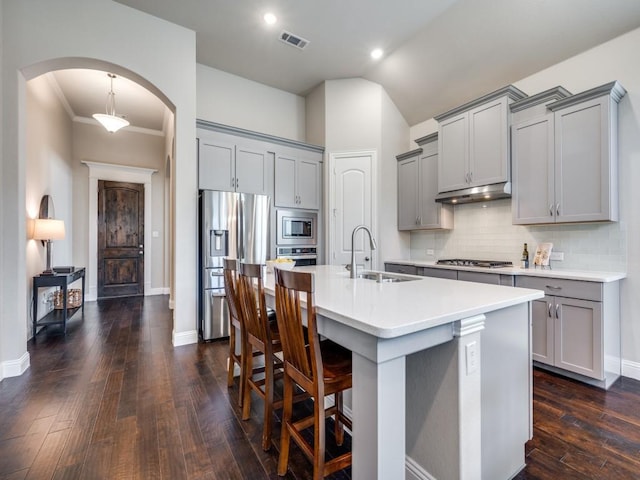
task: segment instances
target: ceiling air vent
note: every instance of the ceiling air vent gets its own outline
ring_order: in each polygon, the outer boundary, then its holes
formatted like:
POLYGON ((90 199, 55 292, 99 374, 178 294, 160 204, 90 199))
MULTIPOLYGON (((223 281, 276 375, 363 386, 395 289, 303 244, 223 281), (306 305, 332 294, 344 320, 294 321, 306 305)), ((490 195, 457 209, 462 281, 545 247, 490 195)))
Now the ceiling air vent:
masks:
POLYGON ((304 49, 310 42, 303 38, 286 31, 282 31, 279 38, 282 42, 300 49, 304 49))

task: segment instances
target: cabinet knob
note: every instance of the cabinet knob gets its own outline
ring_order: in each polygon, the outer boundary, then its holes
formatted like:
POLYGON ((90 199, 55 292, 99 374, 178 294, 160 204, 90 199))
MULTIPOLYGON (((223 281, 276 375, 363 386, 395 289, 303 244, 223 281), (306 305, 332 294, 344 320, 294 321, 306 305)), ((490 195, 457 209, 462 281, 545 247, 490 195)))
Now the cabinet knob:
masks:
POLYGON ((368 256, 363 259, 368 262, 369 260, 370 262, 370 256, 369 258, 368 256))

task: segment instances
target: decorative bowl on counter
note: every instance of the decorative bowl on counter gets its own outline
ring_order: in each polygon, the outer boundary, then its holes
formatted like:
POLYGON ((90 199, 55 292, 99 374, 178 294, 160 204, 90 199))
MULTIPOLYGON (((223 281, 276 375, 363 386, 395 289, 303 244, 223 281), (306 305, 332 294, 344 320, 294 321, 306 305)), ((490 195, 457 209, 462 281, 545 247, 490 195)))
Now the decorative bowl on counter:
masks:
POLYGON ((278 268, 286 270, 292 270, 295 265, 295 261, 290 259, 280 258, 273 260, 267 260, 266 264, 267 266, 267 273, 273 273, 274 268, 278 268))

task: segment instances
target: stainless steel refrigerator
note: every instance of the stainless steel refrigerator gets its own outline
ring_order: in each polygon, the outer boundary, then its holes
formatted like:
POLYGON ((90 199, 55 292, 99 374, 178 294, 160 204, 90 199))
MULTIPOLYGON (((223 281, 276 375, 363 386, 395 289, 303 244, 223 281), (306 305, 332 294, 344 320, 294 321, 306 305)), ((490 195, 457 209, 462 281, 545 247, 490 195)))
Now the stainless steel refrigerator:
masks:
POLYGON ((265 264, 267 258, 269 245, 269 216, 270 200, 269 196, 204 190, 200 192, 199 204, 200 208, 200 230, 199 253, 200 264, 199 333, 203 341, 229 336, 229 314, 225 297, 223 266, 223 257, 237 258, 244 262, 265 264))

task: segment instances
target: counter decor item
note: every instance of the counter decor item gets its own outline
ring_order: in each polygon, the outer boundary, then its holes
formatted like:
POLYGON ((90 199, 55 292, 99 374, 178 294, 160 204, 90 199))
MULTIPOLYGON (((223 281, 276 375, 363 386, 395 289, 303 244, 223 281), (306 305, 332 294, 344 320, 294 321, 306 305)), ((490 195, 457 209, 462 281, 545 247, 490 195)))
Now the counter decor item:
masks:
POLYGON ((529 267, 529 258, 528 247, 527 243, 524 243, 524 244, 521 261, 521 268, 526 269, 530 268, 529 267))
POLYGON ((553 243, 549 242, 538 244, 534 257, 534 268, 540 267, 543 268, 547 267, 550 268, 550 260, 551 252, 553 247, 553 243))

